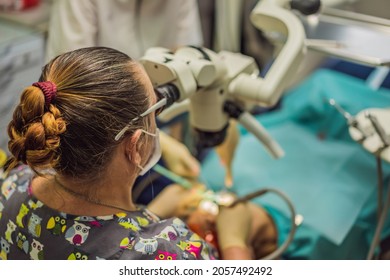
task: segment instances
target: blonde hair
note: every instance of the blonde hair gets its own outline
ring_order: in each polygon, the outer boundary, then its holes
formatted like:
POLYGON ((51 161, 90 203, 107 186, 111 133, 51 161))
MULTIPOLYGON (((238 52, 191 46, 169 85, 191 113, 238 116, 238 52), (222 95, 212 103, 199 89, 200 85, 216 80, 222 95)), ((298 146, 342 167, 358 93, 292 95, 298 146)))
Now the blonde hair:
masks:
MULTIPOLYGON (((21 96, 20 103, 16 108, 12 119, 8 127, 9 140, 8 147, 13 156, 9 169, 13 167, 19 162, 26 164, 39 173, 40 169, 53 168, 58 172, 66 175, 80 178, 97 176, 105 167, 110 160, 114 149, 118 144, 113 138, 130 120, 144 112, 149 104, 144 83, 140 78, 139 65, 128 56, 118 51, 108 48, 98 47, 80 49, 60 55, 48 63, 43 69, 40 81, 51 81, 57 86, 57 94, 55 99, 49 106, 45 108, 45 98, 41 89, 33 86, 26 87, 21 96)), ((143 125, 141 121, 126 133, 130 134, 143 125)))

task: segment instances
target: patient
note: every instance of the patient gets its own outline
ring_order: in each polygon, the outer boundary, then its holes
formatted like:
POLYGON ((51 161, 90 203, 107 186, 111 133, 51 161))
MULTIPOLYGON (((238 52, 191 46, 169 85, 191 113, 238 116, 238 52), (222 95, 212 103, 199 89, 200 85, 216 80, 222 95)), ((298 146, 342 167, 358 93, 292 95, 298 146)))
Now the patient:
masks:
MULTIPOLYGON (((170 216, 177 214, 191 222, 191 216, 182 211, 176 212, 167 207, 180 206, 189 192, 173 186, 163 193, 156 203, 162 203, 162 207, 151 204, 148 208, 134 203, 132 195, 133 184, 137 177, 146 173, 160 158, 159 132, 155 119, 159 111, 159 100, 148 77, 141 66, 125 54, 109 48, 93 47, 65 53, 55 58, 44 67, 39 82, 25 88, 8 128, 9 148, 12 158, 8 161, 6 171, 0 170, 0 225, 1 259, 215 259, 220 257, 230 259, 249 259, 256 255, 250 246, 259 236, 256 231, 266 228, 273 228, 265 212, 248 204, 239 204, 233 208, 221 208, 215 222, 210 229, 217 232, 220 255, 213 246, 189 229, 182 219, 170 216)), ((276 234, 271 234, 273 241, 276 234)))
POLYGON ((206 190, 204 185, 200 184, 196 184, 192 189, 188 190, 178 185, 171 185, 167 187, 148 205, 148 209, 155 213, 162 218, 168 218, 174 216, 179 217, 185 221, 191 229, 217 248, 223 259, 261 259, 276 250, 277 246, 277 231, 272 218, 264 209, 252 203, 241 204, 232 209, 223 206, 219 209, 215 209, 215 205, 208 201, 203 194, 206 190), (236 239, 226 236, 225 233, 230 231, 235 232, 236 239), (241 240, 247 240, 243 244, 241 240), (241 257, 237 256, 242 253, 241 257))
MULTIPOLYGON (((211 191, 207 189, 205 185, 200 183, 194 183, 193 188, 188 190, 178 185, 171 185, 165 188, 148 206, 149 209, 163 218, 168 218, 174 216, 179 217, 185 221, 191 229, 217 248, 224 259, 230 258, 222 246, 228 246, 234 240, 225 240, 224 232, 229 231, 237 231, 237 235, 246 236, 246 244, 241 244, 242 248, 246 248, 249 255, 244 258, 259 259, 264 257, 276 250, 277 244, 277 232, 276 227, 272 218, 264 209, 257 205, 250 203, 240 206, 233 210, 226 207, 220 207, 209 199, 211 191), (241 226, 229 221, 241 221, 241 226)), ((226 172, 224 185, 229 189, 233 184, 232 164, 240 136, 236 120, 231 119, 225 140, 221 144, 216 147, 216 152, 219 157, 221 163, 225 168, 226 172)), ((224 205, 230 205, 233 197, 224 198, 224 205)), ((237 254, 241 252, 237 251, 228 253, 237 254)))

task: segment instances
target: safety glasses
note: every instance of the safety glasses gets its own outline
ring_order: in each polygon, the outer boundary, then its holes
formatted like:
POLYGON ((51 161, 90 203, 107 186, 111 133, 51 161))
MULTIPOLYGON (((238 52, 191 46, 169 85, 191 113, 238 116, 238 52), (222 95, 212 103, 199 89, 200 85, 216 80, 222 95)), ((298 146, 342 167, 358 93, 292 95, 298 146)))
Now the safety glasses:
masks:
POLYGON ((164 107, 167 103, 167 98, 163 97, 157 93, 159 92, 155 90, 158 100, 154 105, 149 108, 144 112, 130 121, 115 137, 115 141, 117 141, 121 139, 125 133, 126 132, 130 129, 131 125, 138 120, 154 112, 155 112, 156 117, 157 116, 163 111, 164 107))

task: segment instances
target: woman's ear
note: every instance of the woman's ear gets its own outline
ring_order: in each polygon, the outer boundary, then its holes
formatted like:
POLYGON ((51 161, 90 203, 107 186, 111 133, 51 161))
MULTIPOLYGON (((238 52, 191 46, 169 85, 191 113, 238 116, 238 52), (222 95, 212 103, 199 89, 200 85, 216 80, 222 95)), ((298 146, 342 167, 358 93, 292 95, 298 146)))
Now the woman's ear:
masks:
POLYGON ((142 132, 141 129, 137 129, 129 139, 129 140, 126 144, 126 153, 130 161, 137 166, 142 164, 141 163, 141 157, 140 152, 142 145, 142 141, 140 140, 142 132))

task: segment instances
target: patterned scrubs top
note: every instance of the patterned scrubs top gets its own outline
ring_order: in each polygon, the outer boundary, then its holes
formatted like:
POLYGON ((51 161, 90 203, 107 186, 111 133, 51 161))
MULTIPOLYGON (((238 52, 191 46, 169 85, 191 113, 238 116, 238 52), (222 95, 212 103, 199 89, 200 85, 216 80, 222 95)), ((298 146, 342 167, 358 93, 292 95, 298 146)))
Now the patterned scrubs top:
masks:
POLYGON ((29 188, 31 180, 34 175, 30 168, 24 166, 20 166, 10 172, 7 176, 0 168, 0 240, 1 246, 0 259, 64 259, 75 260, 98 259, 154 259, 158 260, 171 259, 215 259, 217 255, 216 251, 196 234, 189 230, 183 221, 177 218, 161 220, 143 207, 137 211, 105 216, 76 216, 56 211, 46 206, 32 195, 29 188))

